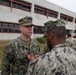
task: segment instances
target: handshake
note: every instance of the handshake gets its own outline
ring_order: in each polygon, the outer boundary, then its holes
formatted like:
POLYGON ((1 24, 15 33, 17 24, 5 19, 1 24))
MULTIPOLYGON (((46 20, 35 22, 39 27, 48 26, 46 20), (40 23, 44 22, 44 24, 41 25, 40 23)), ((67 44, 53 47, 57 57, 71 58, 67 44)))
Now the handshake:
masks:
POLYGON ((35 54, 29 54, 27 58, 30 62, 31 61, 37 58, 38 57, 40 56, 38 54, 34 55, 35 54))

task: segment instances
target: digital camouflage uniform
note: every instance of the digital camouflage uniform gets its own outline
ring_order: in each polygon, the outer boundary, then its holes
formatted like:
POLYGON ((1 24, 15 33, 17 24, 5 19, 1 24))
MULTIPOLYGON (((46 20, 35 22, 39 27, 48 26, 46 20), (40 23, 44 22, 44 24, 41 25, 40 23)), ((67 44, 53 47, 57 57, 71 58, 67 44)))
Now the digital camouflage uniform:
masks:
POLYGON ((67 38, 66 41, 70 47, 72 47, 76 52, 76 39, 74 38, 67 38))
MULTIPOLYGON (((42 55, 38 58, 35 60, 30 62, 27 73, 25 74, 28 75, 76 75, 76 51, 70 47, 69 46, 67 43, 62 43, 64 44, 58 44, 53 47, 50 51, 42 55)), ((46 26, 45 37, 46 35, 46 33, 51 29, 55 27, 64 26, 65 25, 64 21, 58 20, 56 21, 49 21, 45 24, 46 26)))
MULTIPOLYGON (((12 74, 13 75, 25 75, 25 73, 26 73, 29 62, 27 58, 28 55, 31 54, 39 54, 40 50, 39 44, 35 39, 31 39, 30 42, 30 47, 26 44, 27 43, 20 38, 22 37, 20 37, 16 39, 11 42, 5 47, 4 52, 2 63, 2 75, 10 75, 10 69, 12 74)), ((25 26, 33 25, 32 21, 32 17, 27 16, 19 20, 19 24, 25 26)), ((21 33, 23 34, 22 31, 21 33)))
POLYGON ((37 59, 30 63, 27 74, 25 75, 76 75, 76 51, 74 50, 70 47, 69 48, 67 44, 58 44, 60 45, 56 45, 52 50, 49 50, 51 51, 41 56, 37 59))
POLYGON ((5 47, 3 58, 2 65, 2 75, 10 75, 10 63, 12 67, 11 69, 12 75, 25 75, 29 62, 27 59, 28 54, 31 54, 29 53, 34 54, 39 54, 40 50, 39 52, 40 49, 39 44, 36 40, 32 39, 31 38, 30 48, 28 47, 26 43, 22 40, 21 39, 20 37, 14 40, 5 47))

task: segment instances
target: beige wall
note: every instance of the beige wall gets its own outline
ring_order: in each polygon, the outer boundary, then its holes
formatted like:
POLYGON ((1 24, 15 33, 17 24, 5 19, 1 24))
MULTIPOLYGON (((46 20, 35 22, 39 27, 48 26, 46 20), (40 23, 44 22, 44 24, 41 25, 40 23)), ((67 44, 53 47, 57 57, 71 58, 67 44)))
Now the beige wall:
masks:
MULTIPOLYGON (((56 20, 56 18, 48 17, 49 18, 45 17, 47 16, 41 15, 34 13, 34 4, 36 4, 44 7, 50 9, 57 11, 60 13, 64 13, 65 14, 73 17, 76 18, 76 13, 74 13, 70 11, 58 6, 48 2, 44 0, 23 0, 25 1, 29 2, 28 1, 32 3, 32 8, 31 12, 21 11, 23 10, 12 8, 12 13, 10 7, 2 6, 0 4, 0 21, 7 22, 18 23, 18 20, 23 17, 28 16, 32 16, 33 18, 33 23, 36 25, 40 26, 44 26, 44 22, 48 21, 49 20, 54 20, 52 21, 56 20)), ((0 33, 0 39, 6 39, 4 38, 9 39, 7 38, 12 39, 17 37, 21 34, 9 34, 11 33, 8 34, 4 33, 0 33)), ((66 28, 73 31, 75 30, 75 26, 76 24, 75 23, 71 23, 69 21, 66 25, 66 28)), ((35 37, 42 36, 44 35, 39 35, 41 34, 37 35, 36 34, 32 35, 35 37)), ((58 19, 59 17, 61 15, 58 15, 58 19)))

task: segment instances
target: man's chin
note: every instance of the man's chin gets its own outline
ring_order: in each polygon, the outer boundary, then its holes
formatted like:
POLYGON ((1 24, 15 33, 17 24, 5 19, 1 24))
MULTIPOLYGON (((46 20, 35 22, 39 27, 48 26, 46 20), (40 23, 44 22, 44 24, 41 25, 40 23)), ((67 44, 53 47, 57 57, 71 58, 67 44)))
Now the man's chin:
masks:
POLYGON ((27 35, 28 38, 32 36, 31 35, 27 35))

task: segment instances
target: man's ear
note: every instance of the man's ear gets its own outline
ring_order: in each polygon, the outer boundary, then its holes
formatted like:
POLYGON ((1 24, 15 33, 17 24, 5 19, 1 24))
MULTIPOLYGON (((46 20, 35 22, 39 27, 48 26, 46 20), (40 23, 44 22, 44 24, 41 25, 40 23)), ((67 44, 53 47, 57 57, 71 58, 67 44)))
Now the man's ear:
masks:
POLYGON ((55 33, 51 32, 50 32, 49 36, 50 34, 50 39, 53 39, 54 38, 54 34, 55 33))
POLYGON ((22 27, 23 26, 19 26, 19 30, 21 31, 22 27))

